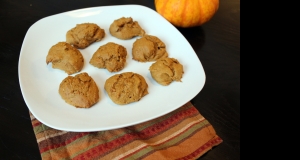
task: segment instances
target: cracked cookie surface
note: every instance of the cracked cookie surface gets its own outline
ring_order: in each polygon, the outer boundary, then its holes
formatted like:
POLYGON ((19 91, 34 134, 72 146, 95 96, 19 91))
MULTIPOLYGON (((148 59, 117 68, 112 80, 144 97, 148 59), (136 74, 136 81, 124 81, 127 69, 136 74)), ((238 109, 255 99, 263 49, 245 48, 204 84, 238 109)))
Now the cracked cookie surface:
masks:
POLYGON ((152 77, 156 82, 164 86, 166 86, 170 84, 170 83, 174 81, 181 82, 181 79, 184 73, 183 67, 177 59, 173 58, 163 58, 165 59, 161 59, 152 64, 149 69, 152 77))
POLYGON ((52 68, 59 69, 65 71, 68 75, 81 71, 83 67, 84 63, 84 59, 80 51, 76 48, 69 44, 65 42, 58 42, 58 43, 52 46, 49 50, 46 58, 46 62, 47 64, 52 63, 52 68))
POLYGON ((123 105, 138 101, 143 97, 148 94, 148 85, 145 80, 144 77, 136 73, 132 72, 125 72, 123 73, 114 75, 107 79, 105 83, 104 87, 107 93, 112 101, 117 104, 123 105))
POLYGON ((113 42, 108 42, 108 43, 104 45, 99 47, 95 53, 93 55, 89 63, 95 67, 100 68, 106 69, 110 72, 116 72, 121 70, 125 67, 126 61, 127 51, 125 47, 121 45, 117 44, 113 42))
POLYGON ((122 17, 118 19, 113 21, 114 22, 110 25, 109 30, 111 35, 117 38, 125 40, 128 39, 130 39, 137 36, 142 36, 146 33, 145 32, 142 28, 137 21, 133 21, 133 20, 131 17, 125 18, 126 17, 122 17))
POLYGON ((75 76, 69 76, 64 79, 60 84, 59 89, 59 93, 63 100, 67 103, 78 108, 89 108, 98 102, 100 98, 99 94, 99 90, 98 87, 92 77, 90 76, 85 72, 78 74, 75 76))
POLYGON ((155 36, 150 35, 146 35, 141 38, 136 40, 133 44, 132 52, 133 60, 135 60, 141 62, 149 62, 159 60, 159 59, 168 57, 168 53, 167 53, 165 44, 159 38, 155 36))
POLYGON ((66 38, 66 42, 72 45, 77 48, 82 49, 86 48, 87 47, 93 43, 99 41, 103 39, 105 35, 104 29, 100 28, 97 24, 93 23, 81 23, 83 24, 78 24, 73 28, 68 31, 67 30, 66 38))

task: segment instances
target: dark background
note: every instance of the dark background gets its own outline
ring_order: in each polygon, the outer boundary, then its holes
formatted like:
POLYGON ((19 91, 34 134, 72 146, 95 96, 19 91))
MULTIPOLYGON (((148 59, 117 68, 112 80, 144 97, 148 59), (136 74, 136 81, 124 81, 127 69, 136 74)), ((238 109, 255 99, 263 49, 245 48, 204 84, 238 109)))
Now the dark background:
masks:
MULTIPOLYGON (((211 150, 200 158, 200 160, 240 160, 240 0, 220 0, 219 10, 210 21, 199 27, 187 28, 177 28, 187 39, 197 54, 203 66, 206 76, 206 83, 200 93, 191 101, 199 111, 214 127, 218 135, 223 139, 223 143, 211 150)), ((88 7, 129 4, 137 4, 149 7, 155 10, 154 0, 89 0, 85 1, 81 0, 24 0, 20 1, 16 0, 0 0, 0 159, 11 160, 17 159, 36 160, 41 159, 36 140, 29 115, 29 111, 23 99, 19 84, 18 73, 18 63, 21 46, 26 33, 30 26, 41 18, 67 11, 88 7)))

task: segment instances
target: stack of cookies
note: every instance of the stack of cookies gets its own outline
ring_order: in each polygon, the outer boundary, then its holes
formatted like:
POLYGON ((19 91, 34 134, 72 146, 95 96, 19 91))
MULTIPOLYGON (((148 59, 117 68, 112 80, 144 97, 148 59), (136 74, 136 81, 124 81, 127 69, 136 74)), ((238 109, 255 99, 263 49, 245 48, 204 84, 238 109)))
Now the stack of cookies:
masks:
MULTIPOLYGON (((46 59, 47 64, 52 63, 52 68, 61 70, 69 75, 59 84, 59 94, 65 102, 77 108, 90 108, 101 100, 99 94, 100 89, 92 77, 86 72, 81 72, 84 64, 84 59, 80 50, 88 47, 93 43, 101 41, 106 35, 105 31, 101 27, 94 23, 81 23, 67 31, 66 36, 66 41, 55 44, 49 49, 46 59), (74 77, 71 75, 77 73, 74 77)), ((109 28, 110 35, 121 40, 126 40, 138 37, 132 45, 132 54, 133 60, 142 63, 153 62, 149 69, 152 77, 156 82, 164 86, 168 85, 174 81, 180 82, 184 72, 183 67, 177 59, 169 57, 166 48, 165 43, 155 36, 146 34, 145 30, 135 21, 130 17, 122 17, 113 21, 109 28)), ((115 104, 124 105, 138 101, 148 94, 148 84, 143 76, 134 72, 122 72, 124 73, 115 74, 108 78, 103 85, 105 90, 110 98, 115 104)), ((125 47, 115 42, 109 42, 101 46, 94 52, 92 57, 89 61, 89 64, 100 69, 105 69, 111 73, 115 73, 123 70, 126 63, 126 58, 128 53, 125 47)))

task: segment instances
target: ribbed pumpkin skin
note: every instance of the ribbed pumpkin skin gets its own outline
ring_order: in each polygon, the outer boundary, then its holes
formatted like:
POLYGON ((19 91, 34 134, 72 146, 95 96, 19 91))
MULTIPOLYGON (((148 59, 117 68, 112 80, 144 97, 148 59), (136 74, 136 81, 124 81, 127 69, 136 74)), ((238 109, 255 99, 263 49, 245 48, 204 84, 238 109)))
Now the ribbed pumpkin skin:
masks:
POLYGON ((155 3, 156 11, 171 23, 174 25, 178 27, 186 28, 191 27, 200 26, 210 20, 217 11, 219 7, 219 0, 155 0, 155 3))

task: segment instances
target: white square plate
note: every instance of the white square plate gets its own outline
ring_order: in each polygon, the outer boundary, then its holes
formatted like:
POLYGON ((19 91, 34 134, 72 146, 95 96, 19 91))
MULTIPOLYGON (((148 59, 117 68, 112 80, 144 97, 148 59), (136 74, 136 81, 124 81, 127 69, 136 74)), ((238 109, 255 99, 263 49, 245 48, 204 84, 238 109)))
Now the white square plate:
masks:
POLYGON ((43 18, 32 25, 28 30, 24 39, 21 50, 19 60, 19 82, 24 99, 29 109, 36 118, 47 126, 60 130, 79 132, 108 130, 120 128, 133 125, 153 119, 166 114, 182 106, 196 96, 202 89, 205 83, 205 74, 202 65, 195 52, 188 42, 178 30, 155 11, 149 8, 138 5, 122 5, 118 6, 105 6, 81 9, 62 13, 43 18), (86 72, 94 79, 98 86, 100 91, 100 101, 89 109, 76 108, 66 103, 60 96, 58 92, 59 85, 63 79, 69 75, 58 69, 53 69, 51 64, 46 65, 46 57, 51 46, 61 41, 65 41, 66 32, 78 24, 87 22, 95 23, 105 30, 106 36, 100 41, 94 43, 85 49, 79 49, 84 57, 84 66, 81 72, 86 72), (138 37, 128 40, 120 40, 110 35, 109 30, 110 24, 115 20, 122 17, 132 17, 134 21, 137 21, 147 34, 156 36, 162 40, 165 44, 170 57, 175 58, 184 66, 184 73, 182 78, 182 82, 173 82, 168 86, 162 86, 153 80, 149 71, 149 68, 152 62, 141 63, 133 60, 131 52, 133 43, 138 37), (120 105, 114 104, 108 96, 104 89, 105 80, 115 74, 129 71, 143 75, 148 85, 148 90, 149 94, 142 98, 140 101, 125 105, 120 105), (115 73, 111 73, 104 69, 99 69, 90 65, 89 61, 95 51, 101 46, 109 42, 114 42, 124 46, 127 50, 127 63, 124 69, 115 73))

